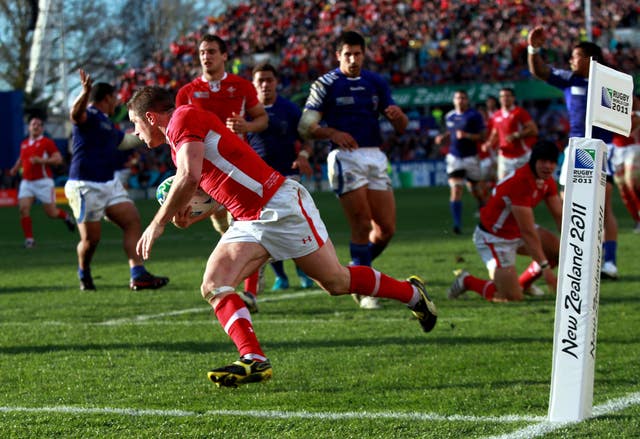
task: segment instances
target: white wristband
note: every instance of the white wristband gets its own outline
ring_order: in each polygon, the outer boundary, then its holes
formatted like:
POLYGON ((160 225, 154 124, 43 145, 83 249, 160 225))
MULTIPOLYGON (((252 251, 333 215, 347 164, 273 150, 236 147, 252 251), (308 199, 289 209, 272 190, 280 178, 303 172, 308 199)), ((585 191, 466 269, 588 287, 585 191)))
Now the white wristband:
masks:
POLYGON ((534 55, 539 53, 540 52, 540 48, 537 48, 531 45, 528 45, 527 50, 527 51, 529 55, 534 55))
POLYGON ((308 151, 304 150, 301 150, 298 154, 299 157, 304 157, 302 158, 308 159, 310 155, 309 155, 308 151))

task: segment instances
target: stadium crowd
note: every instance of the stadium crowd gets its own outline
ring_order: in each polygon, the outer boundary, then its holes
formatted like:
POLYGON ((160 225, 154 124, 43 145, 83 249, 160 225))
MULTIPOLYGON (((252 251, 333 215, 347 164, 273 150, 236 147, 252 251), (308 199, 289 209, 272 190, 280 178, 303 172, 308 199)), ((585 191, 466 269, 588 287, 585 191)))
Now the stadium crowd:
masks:
MULTIPOLYGON (((387 0, 380 1, 272 0, 251 0, 232 7, 220 17, 211 17, 197 30, 181 37, 170 44, 169 50, 156 52, 141 68, 123 66, 120 98, 125 102, 137 86, 154 84, 166 86, 176 90, 199 74, 197 42, 204 33, 216 34, 227 42, 232 72, 249 78, 251 69, 257 59, 269 58, 279 69, 282 93, 291 95, 335 65, 334 52, 335 39, 344 30, 356 30, 367 38, 369 68, 385 76, 392 86, 424 85, 525 79, 529 77, 526 62, 526 32, 530 27, 540 24, 548 28, 551 38, 545 58, 552 63, 566 60, 574 43, 585 38, 584 12, 578 0, 509 1, 483 2, 475 0, 443 0, 439 2, 387 0)), ((640 70, 640 48, 619 42, 614 35, 616 28, 637 25, 640 8, 633 0, 623 0, 618 2, 594 1, 592 7, 592 31, 594 39, 605 49, 606 61, 611 67, 628 72, 640 70)))
MULTIPOLYGON (((568 57, 575 42, 585 37, 584 11, 580 2, 555 0, 482 2, 474 0, 443 0, 439 2, 387 0, 380 1, 272 0, 263 1, 251 0, 231 7, 222 15, 209 18, 200 28, 173 41, 167 50, 158 51, 140 67, 130 67, 123 63, 119 84, 119 99, 125 103, 137 88, 144 85, 161 85, 175 91, 201 73, 197 50, 199 38, 206 33, 216 34, 227 42, 229 53, 229 71, 247 78, 251 78, 251 69, 258 61, 267 59, 279 69, 280 94, 291 96, 303 91, 305 85, 335 66, 334 41, 343 30, 357 30, 367 38, 367 67, 385 77, 392 87, 520 80, 530 78, 526 59, 527 31, 532 25, 543 24, 549 29, 550 41, 544 57, 551 63, 562 64, 568 57)), ((640 71, 640 48, 618 41, 613 34, 617 28, 637 25, 640 8, 635 1, 623 0, 618 2, 592 1, 593 37, 605 50, 606 62, 613 67, 629 73, 640 71)), ((410 122, 407 134, 396 138, 390 129, 384 147, 392 161, 443 157, 442 151, 434 145, 433 138, 442 125, 443 108, 409 108, 410 122)), ((563 143, 568 127, 566 113, 562 105, 551 105, 547 102, 524 104, 548 137, 563 143)), ((320 148, 315 161, 323 160, 325 151, 320 148)))
MULTIPOLYGON (((249 0, 228 8, 221 16, 210 17, 197 29, 176 39, 164 50, 157 51, 140 66, 129 66, 125 59, 117 62, 121 72, 116 84, 120 102, 127 102, 138 88, 145 85, 159 85, 176 91, 201 73, 197 50, 199 38, 206 33, 216 34, 227 42, 229 53, 228 71, 250 79, 254 64, 267 59, 279 69, 279 94, 290 97, 299 92, 301 104, 306 96, 305 85, 335 66, 334 42, 343 30, 353 29, 363 34, 367 40, 367 68, 384 76, 392 87, 490 82, 530 78, 526 62, 527 32, 533 25, 542 24, 549 29, 549 43, 545 51, 545 59, 553 65, 562 65, 568 57, 575 42, 585 37, 585 22, 582 2, 573 0, 500 0, 493 2, 474 0, 442 0, 438 2, 419 0, 348 1, 344 0, 249 0)), ((614 33, 616 29, 638 26, 640 6, 633 0, 623 0, 616 2, 592 1, 592 30, 594 39, 603 47, 607 63, 614 68, 630 73, 640 72, 640 46, 618 41, 614 33)), ((443 152, 432 140, 443 127, 444 107, 406 109, 410 122, 406 133, 398 138, 388 128, 383 147, 392 161, 443 158, 443 152)), ((562 102, 520 102, 526 107, 546 137, 563 143, 569 126, 562 102)), ((154 157, 141 150, 127 162, 132 174, 127 181, 132 188, 144 188, 158 181, 156 174, 164 175, 171 165, 166 157, 154 157)), ((329 150, 320 142, 314 157, 316 164, 323 162, 329 150)), ((471 102, 482 111, 483 102, 471 102)))

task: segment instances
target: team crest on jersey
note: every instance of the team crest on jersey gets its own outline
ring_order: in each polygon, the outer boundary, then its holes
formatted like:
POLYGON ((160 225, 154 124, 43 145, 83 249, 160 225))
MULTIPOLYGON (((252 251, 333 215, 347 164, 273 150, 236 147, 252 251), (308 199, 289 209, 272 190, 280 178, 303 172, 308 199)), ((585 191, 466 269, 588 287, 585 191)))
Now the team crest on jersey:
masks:
POLYGON ((337 97, 336 100, 336 104, 339 105, 353 105, 355 102, 354 97, 350 96, 345 96, 343 97, 337 97))
POLYGON ((236 88, 232 86, 230 86, 227 90, 229 94, 229 96, 233 96, 235 91, 236 91, 236 88))
POLYGON ((204 99, 209 98, 209 92, 196 91, 195 93, 194 91, 194 97, 197 98, 202 98, 204 99))

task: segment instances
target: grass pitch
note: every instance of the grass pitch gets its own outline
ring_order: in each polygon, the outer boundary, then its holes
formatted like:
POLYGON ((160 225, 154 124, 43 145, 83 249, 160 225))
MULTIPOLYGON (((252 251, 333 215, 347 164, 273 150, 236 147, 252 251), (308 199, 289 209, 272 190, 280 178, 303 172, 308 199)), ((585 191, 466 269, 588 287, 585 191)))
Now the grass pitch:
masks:
MULTIPOLYGON (((405 306, 386 300, 381 311, 360 311, 350 297, 332 298, 318 290, 299 290, 292 262, 285 262, 292 288, 279 294, 268 291, 273 281, 272 271, 267 268, 267 290, 260 297, 260 312, 253 317, 255 329, 274 368, 274 378, 267 383, 219 390, 206 379, 207 370, 236 360, 236 351, 198 293, 204 264, 218 237, 205 222, 183 231, 168 225, 147 265, 151 272, 172 277, 169 286, 159 291, 131 292, 127 287, 129 275, 118 229, 106 222, 92 269, 98 292, 79 292, 76 274, 76 235, 68 233, 61 222, 46 219, 39 205, 32 209, 37 247, 23 250, 17 208, 0 208, 0 248, 3 256, 0 277, 0 425, 3 437, 179 437, 334 438, 590 437, 632 438, 640 436, 640 276, 640 235, 631 234, 631 222, 620 203, 616 204, 620 226, 618 261, 621 279, 601 285, 593 419, 563 426, 546 422, 550 384, 555 297, 549 295, 511 304, 491 304, 468 292, 465 300, 447 301, 446 291, 453 279, 452 270, 461 266, 480 276, 486 273, 469 237, 474 225, 472 200, 465 198, 465 236, 450 235, 447 188, 397 190, 398 232, 391 244, 374 267, 400 279, 416 273, 426 279, 441 316, 432 333, 424 334, 405 306)), ((331 194, 314 194, 342 262, 348 263, 348 230, 337 202, 331 194)), ((138 203, 145 226, 158 206, 153 200, 138 203)), ((550 227, 549 216, 538 210, 539 220, 550 227)), ((520 269, 528 262, 520 258, 520 269)))

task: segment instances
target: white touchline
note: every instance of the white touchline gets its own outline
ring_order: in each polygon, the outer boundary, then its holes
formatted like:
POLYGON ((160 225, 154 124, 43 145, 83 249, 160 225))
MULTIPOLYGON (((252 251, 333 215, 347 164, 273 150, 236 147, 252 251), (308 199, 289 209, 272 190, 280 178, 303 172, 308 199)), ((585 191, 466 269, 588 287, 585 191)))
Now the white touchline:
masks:
MULTIPOLYGON (((319 412, 297 411, 251 410, 211 410, 203 412, 184 410, 167 410, 100 407, 49 406, 41 407, 19 407, 5 406, 0 408, 0 412, 7 413, 20 412, 43 413, 80 414, 112 414, 137 417, 189 417, 214 416, 236 416, 275 419, 290 419, 295 418, 333 420, 350 419, 392 419, 426 421, 436 421, 501 423, 528 422, 537 423, 518 431, 494 437, 504 439, 529 438, 544 434, 574 423, 556 423, 546 422, 547 417, 515 415, 493 416, 443 415, 432 413, 408 412, 319 412)), ((612 413, 640 403, 640 391, 615 399, 595 407, 593 411, 594 417, 612 413)))
POLYGON ((0 412, 60 413, 65 414, 115 414, 124 416, 143 417, 147 416, 174 417, 228 416, 234 416, 275 419, 291 419, 295 418, 333 420, 348 419, 402 419, 424 421, 490 422, 499 423, 526 422, 540 422, 543 417, 513 415, 484 417, 457 415, 440 415, 432 413, 406 412, 319 412, 297 411, 251 410, 211 410, 202 412, 183 410, 166 410, 99 407, 52 406, 38 407, 14 407, 6 406, 0 408, 0 412))
MULTIPOLYGON (((489 437, 486 439, 527 439, 537 437, 567 426, 576 424, 579 422, 551 422, 547 420, 538 424, 532 425, 516 431, 502 435, 489 437)), ((631 406, 640 404, 640 392, 635 392, 609 401, 599 406, 594 406, 592 411, 593 417, 602 416, 622 410, 631 406)))
MULTIPOLYGON (((116 325, 139 322, 166 317, 188 314, 207 312, 211 310, 211 307, 201 306, 203 307, 185 309, 155 314, 145 315, 140 315, 128 318, 111 319, 98 323, 104 325, 116 325)), ((276 295, 265 297, 259 297, 257 302, 270 302, 310 296, 324 293, 324 291, 315 289, 316 290, 309 290, 304 292, 276 295)))

